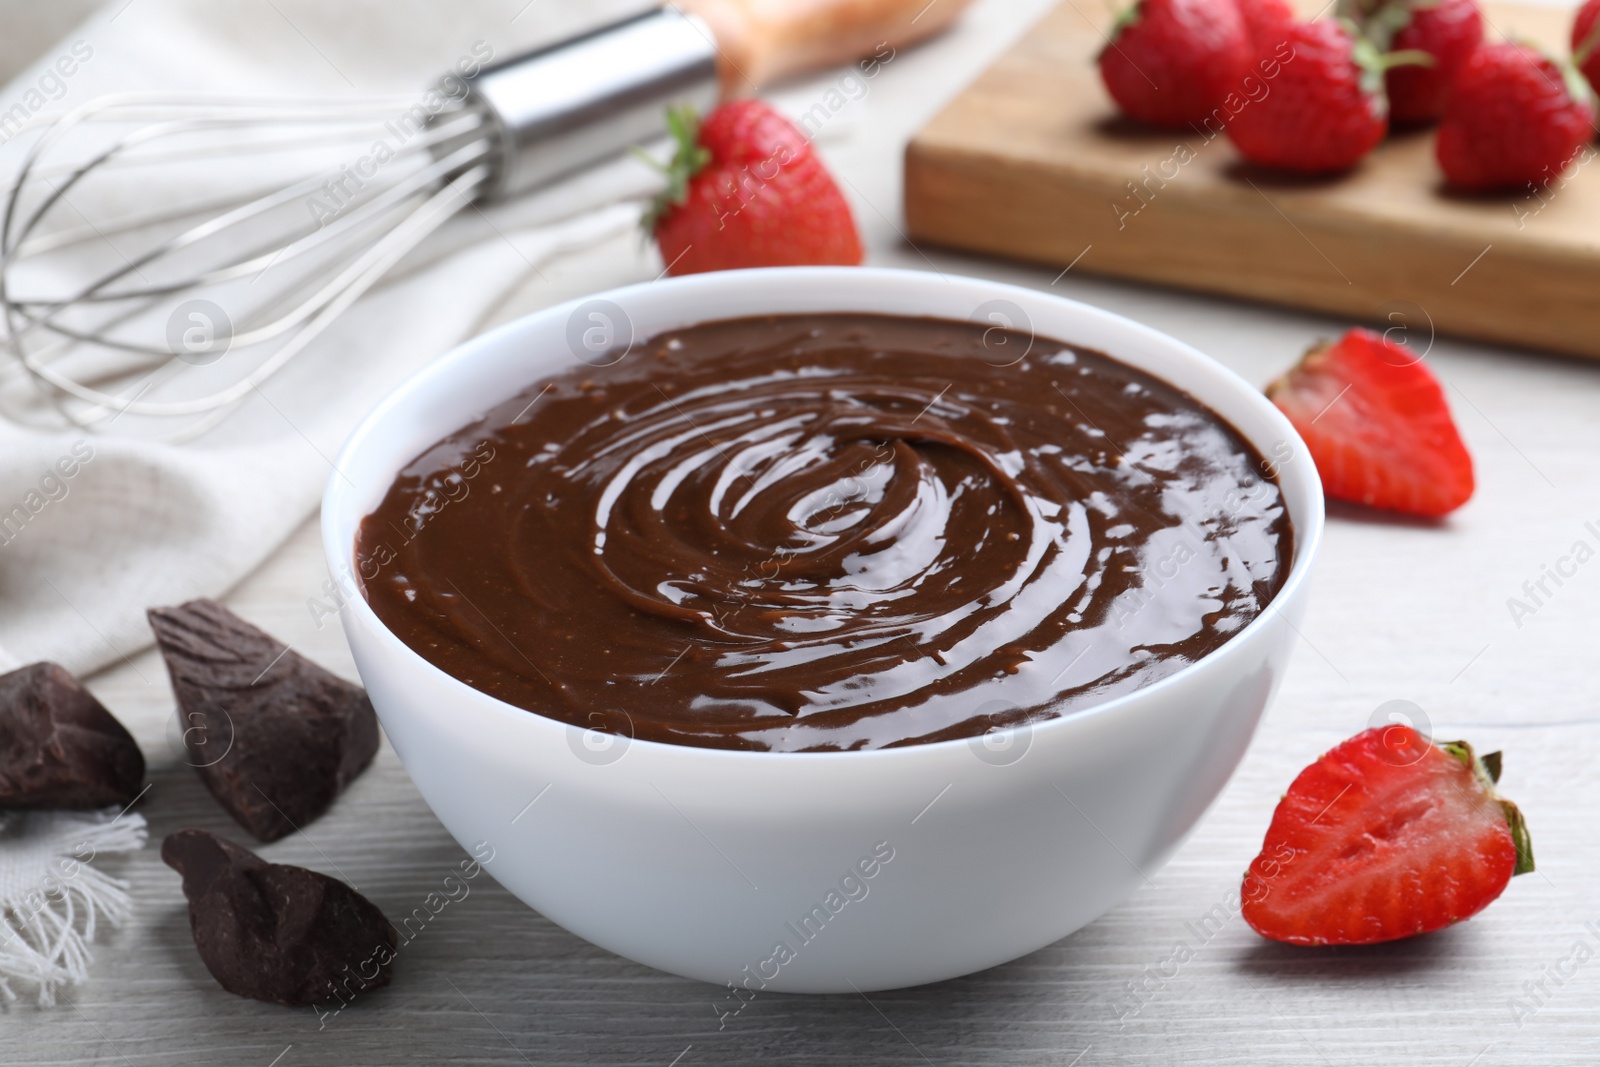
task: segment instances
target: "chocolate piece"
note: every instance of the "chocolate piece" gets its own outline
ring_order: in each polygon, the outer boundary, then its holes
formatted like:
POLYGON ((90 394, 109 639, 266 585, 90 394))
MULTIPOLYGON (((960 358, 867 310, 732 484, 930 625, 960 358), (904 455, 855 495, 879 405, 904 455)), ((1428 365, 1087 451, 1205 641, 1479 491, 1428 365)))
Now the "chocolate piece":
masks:
POLYGON ((379 744, 378 722, 364 691, 305 659, 212 600, 195 600, 176 608, 151 608, 147 614, 171 677, 191 762, 214 797, 242 827, 264 842, 274 841, 320 817, 373 759, 379 744))
POLYGON ((0 808, 81 810, 132 804, 140 792, 146 765, 136 742, 118 720, 62 666, 41 661, 0 676, 0 808))
POLYGON ((162 860, 181 874, 197 951, 211 974, 224 989, 239 996, 290 1006, 339 1003, 357 993, 387 986, 398 942, 394 928, 376 905, 341 881, 304 868, 267 862, 249 851, 205 830, 187 829, 168 836, 162 844, 162 860))
POLYGON ((724 320, 674 330, 536 383, 412 460, 358 531, 355 559, 371 609, 418 656, 489 695, 578 727, 679 744, 784 751, 874 748, 982 735, 992 728, 1059 716, 1156 682, 1215 650, 1262 612, 1288 576, 1294 536, 1272 464, 1222 418, 1181 390, 1099 352, 979 323, 839 313, 724 320))

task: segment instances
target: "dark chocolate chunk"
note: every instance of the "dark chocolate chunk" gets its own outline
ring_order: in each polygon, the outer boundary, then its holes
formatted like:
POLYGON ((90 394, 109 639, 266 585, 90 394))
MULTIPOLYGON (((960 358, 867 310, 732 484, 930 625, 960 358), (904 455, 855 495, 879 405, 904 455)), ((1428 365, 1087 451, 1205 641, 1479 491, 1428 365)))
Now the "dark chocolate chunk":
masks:
POLYGON ((387 986, 398 943, 394 928, 377 906, 340 880, 303 868, 272 863, 206 830, 186 829, 165 838, 161 859, 181 874, 196 948, 207 969, 224 989, 239 996, 290 1006, 343 1003, 355 994, 387 986))
POLYGON ((140 793, 146 765, 136 742, 119 721, 62 666, 42 661, 0 676, 0 809, 90 809, 131 804, 140 793))
POLYGON ((189 759, 214 797, 242 827, 264 842, 274 841, 322 816, 341 792, 371 763, 379 744, 378 722, 365 692, 296 654, 280 642, 210 600, 196 600, 175 608, 152 608, 147 614, 168 668, 182 721, 189 759))

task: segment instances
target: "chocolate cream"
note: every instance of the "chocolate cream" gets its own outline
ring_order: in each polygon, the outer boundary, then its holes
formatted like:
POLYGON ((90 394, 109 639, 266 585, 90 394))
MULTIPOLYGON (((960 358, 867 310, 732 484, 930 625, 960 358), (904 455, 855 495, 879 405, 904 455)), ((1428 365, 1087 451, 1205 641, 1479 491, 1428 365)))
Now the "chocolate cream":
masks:
POLYGON ((852 750, 939 741, 1059 716, 1150 684, 1211 653, 1258 615, 1282 587, 1292 555, 1292 529, 1271 465, 1224 420, 1184 392, 1095 351, 966 322, 850 314, 810 314, 713 322, 662 334, 622 352, 538 382, 412 460, 359 531, 356 556, 366 598, 380 619, 412 649, 447 673, 505 702, 572 724, 665 743, 773 751, 852 750))

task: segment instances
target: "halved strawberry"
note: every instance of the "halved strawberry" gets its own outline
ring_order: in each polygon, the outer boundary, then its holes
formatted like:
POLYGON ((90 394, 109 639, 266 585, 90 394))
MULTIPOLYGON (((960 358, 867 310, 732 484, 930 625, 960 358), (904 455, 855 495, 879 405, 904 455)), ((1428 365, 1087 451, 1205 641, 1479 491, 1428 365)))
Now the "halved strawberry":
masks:
POLYGON ((1409 349, 1368 330, 1351 329, 1337 342, 1312 348, 1296 367, 1270 385, 1266 393, 1285 414, 1305 441, 1330 498, 1429 517, 1443 516, 1471 498, 1475 486, 1472 461, 1456 428, 1437 379, 1409 349))
POLYGON ((1299 774, 1277 807, 1260 853, 1243 879, 1241 911, 1249 925, 1266 938, 1302 945, 1344 945, 1377 943, 1434 931, 1471 917, 1501 895, 1512 876, 1534 870, 1531 844, 1521 812, 1494 792, 1500 769, 1499 752, 1477 759, 1466 742, 1435 744, 1409 726, 1397 724, 1369 729, 1334 748, 1299 774))

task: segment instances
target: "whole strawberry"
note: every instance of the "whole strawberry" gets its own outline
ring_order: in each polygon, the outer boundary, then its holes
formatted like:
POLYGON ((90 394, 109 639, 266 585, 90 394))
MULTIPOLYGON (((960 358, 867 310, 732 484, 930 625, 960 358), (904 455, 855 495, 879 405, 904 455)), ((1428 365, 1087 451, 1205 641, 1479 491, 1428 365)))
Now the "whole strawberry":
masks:
POLYGON ((1436 157, 1450 185, 1467 192, 1541 186, 1559 177, 1595 132, 1591 90, 1576 69, 1553 59, 1527 43, 1499 42, 1481 44, 1463 65, 1452 89, 1437 136, 1436 157))
POLYGON ((1369 330, 1352 329, 1336 342, 1311 349, 1296 367, 1268 387, 1267 395, 1287 416, 1305 442, 1329 498, 1430 518, 1442 516, 1464 504, 1473 495, 1475 484, 1472 461, 1454 423, 1441 388, 1432 373, 1411 350, 1369 330))
POLYGON ((1600 0, 1586 0, 1576 14, 1571 35, 1571 45, 1574 65, 1581 71, 1592 88, 1600 92, 1600 0))
POLYGON ((1140 0, 1120 17, 1098 59, 1100 73, 1109 94, 1126 115, 1142 121, 1167 127, 1186 127, 1211 117, 1229 93, 1235 92, 1253 60, 1254 50, 1234 0, 1140 0))
POLYGON ((1415 125, 1436 121, 1443 114, 1448 92, 1457 74, 1483 38, 1483 21, 1476 0, 1352 0, 1346 8, 1381 52, 1402 51, 1428 56, 1429 62, 1398 65, 1387 71, 1385 82, 1392 124, 1415 125))
POLYGON ((856 265, 862 261, 862 247, 849 205, 808 141, 794 125, 760 100, 744 99, 719 106, 701 124, 691 109, 675 108, 668 117, 677 145, 676 154, 666 168, 670 184, 644 222, 657 241, 667 272, 676 275, 727 269, 796 265, 856 265))
POLYGON ((1380 142, 1388 129, 1382 86, 1382 64, 1371 44, 1353 34, 1344 24, 1334 21, 1316 21, 1289 26, 1286 39, 1293 52, 1292 61, 1283 63, 1266 96, 1249 101, 1231 120, 1226 130, 1238 151, 1253 164, 1303 173, 1328 173, 1350 169, 1380 142))
POLYGON ((1266 938, 1301 945, 1348 945, 1377 943, 1435 931, 1473 916, 1502 894, 1512 876, 1534 870, 1531 844, 1522 815, 1514 805, 1496 796, 1500 753, 1477 758, 1465 742, 1435 744, 1409 726, 1397 724, 1369 729, 1335 747, 1298 775, 1276 809, 1260 854, 1251 864, 1241 889, 1243 917, 1266 938))

